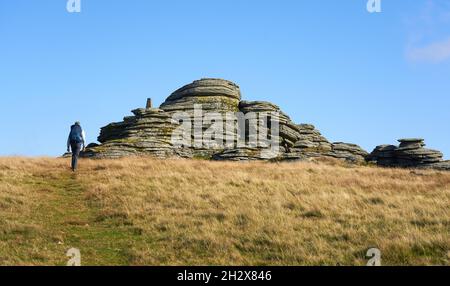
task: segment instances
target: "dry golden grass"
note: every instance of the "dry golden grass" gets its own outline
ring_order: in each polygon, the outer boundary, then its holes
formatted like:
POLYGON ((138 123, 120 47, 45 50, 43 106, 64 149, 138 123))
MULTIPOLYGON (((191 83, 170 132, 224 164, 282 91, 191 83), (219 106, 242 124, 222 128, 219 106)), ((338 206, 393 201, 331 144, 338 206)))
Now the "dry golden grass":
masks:
POLYGON ((146 158, 132 158, 117 160, 82 160, 80 170, 75 176, 69 171, 67 159, 35 158, 2 158, 0 162, 0 265, 62 265, 66 262, 65 251, 72 247, 80 248, 82 255, 82 264, 91 265, 365 265, 367 248, 376 247, 381 250, 383 265, 450 265, 450 172, 400 170, 371 167, 352 167, 337 162, 307 163, 240 163, 193 160, 157 160, 146 158))

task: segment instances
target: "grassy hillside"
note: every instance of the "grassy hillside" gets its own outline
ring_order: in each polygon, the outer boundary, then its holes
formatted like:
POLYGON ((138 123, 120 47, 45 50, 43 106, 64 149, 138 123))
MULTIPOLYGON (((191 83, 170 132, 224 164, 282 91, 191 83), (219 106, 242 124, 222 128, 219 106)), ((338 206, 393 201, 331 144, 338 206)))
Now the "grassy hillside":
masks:
POLYGON ((144 158, 96 161, 82 160, 79 174, 72 174, 68 169, 69 159, 46 159, 2 158, 0 162, 0 265, 66 265, 66 251, 73 247, 80 249, 84 265, 277 265, 365 265, 367 248, 378 247, 382 253, 382 263, 386 265, 450 265, 450 172, 381 169, 374 167, 353 167, 331 162, 321 163, 249 163, 211 162, 196 160, 173 160, 161 161, 144 158))

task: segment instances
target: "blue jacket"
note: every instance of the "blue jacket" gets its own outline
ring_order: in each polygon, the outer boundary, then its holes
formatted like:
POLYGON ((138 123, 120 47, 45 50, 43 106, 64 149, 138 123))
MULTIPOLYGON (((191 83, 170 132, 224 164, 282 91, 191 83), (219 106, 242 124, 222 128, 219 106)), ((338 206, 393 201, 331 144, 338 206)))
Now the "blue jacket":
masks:
POLYGON ((82 143, 83 145, 83 149, 85 146, 85 132, 81 127, 80 125, 72 125, 71 127, 71 131, 69 134, 67 142, 67 148, 69 149, 74 138, 75 137, 79 137, 79 139, 78 140, 82 141, 76 143, 82 143))

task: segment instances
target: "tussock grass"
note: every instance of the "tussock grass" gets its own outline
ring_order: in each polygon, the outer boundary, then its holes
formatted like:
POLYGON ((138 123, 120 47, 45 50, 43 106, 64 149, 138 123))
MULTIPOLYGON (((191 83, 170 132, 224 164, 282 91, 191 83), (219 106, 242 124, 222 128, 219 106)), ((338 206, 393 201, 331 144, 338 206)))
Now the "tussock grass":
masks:
POLYGON ((213 162, 198 160, 158 160, 147 158, 131 158, 116 160, 82 160, 80 171, 75 175, 69 171, 67 159, 36 158, 1 158, 0 163, 0 265, 63 265, 67 260, 64 253, 71 247, 80 248, 84 265, 353 265, 365 265, 367 248, 376 247, 381 250, 383 265, 450 265, 450 176, 448 172, 388 169, 367 166, 355 167, 335 161, 321 162, 275 163, 253 162, 249 163, 213 162))

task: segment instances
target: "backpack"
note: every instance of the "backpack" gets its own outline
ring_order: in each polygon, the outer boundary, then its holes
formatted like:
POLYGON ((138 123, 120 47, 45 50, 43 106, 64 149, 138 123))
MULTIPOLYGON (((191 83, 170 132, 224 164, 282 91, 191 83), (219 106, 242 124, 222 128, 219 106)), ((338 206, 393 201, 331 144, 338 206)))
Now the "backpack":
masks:
POLYGON ((71 127, 71 131, 69 137, 70 138, 70 142, 77 143, 81 143, 83 142, 82 133, 82 129, 80 125, 74 125, 71 127))

